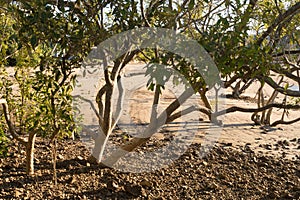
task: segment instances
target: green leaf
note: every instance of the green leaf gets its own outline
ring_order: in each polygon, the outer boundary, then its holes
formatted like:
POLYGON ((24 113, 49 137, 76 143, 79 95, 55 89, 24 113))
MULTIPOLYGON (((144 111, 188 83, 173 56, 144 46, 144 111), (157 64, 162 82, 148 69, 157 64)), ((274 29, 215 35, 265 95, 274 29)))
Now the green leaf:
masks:
POLYGON ((36 35, 33 35, 30 40, 31 45, 34 49, 36 47, 38 43, 38 39, 37 39, 36 35))
POLYGON ((188 9, 191 10, 193 9, 195 5, 195 1, 194 0, 190 0, 188 4, 188 9))

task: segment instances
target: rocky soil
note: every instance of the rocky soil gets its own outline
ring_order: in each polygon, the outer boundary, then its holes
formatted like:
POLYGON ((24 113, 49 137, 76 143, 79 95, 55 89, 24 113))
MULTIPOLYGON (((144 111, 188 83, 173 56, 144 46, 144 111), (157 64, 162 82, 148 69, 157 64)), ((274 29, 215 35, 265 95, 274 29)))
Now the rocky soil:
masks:
MULTIPOLYGON (((162 169, 150 173, 127 173, 119 172, 113 169, 103 168, 87 162, 89 152, 79 140, 63 140, 57 144, 57 186, 53 182, 53 174, 50 148, 47 143, 40 140, 36 144, 35 176, 29 178, 25 174, 25 151, 12 145, 8 157, 0 159, 0 199, 300 199, 300 158, 292 160, 256 154, 248 145, 238 151, 223 144, 218 144, 204 158, 200 158, 201 144, 192 144, 187 152, 172 164, 162 169)), ((152 141, 150 149, 160 141, 152 141)))

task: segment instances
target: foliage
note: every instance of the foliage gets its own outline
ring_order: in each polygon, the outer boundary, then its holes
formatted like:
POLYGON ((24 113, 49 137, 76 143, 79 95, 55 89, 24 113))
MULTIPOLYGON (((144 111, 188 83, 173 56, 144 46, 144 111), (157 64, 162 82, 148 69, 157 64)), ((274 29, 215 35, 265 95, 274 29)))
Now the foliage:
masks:
POLYGON ((5 133, 5 128, 3 123, 0 123, 0 157, 4 157, 7 156, 8 150, 8 139, 5 133))
MULTIPOLYGON (((26 136, 31 133, 53 139, 74 133, 74 120, 72 114, 72 92, 75 80, 74 69, 79 68, 83 60, 92 48, 111 36, 138 27, 159 27, 172 29, 198 41, 210 54, 217 66, 226 88, 233 88, 234 96, 238 97, 255 80, 260 80, 261 88, 258 92, 259 96, 258 107, 268 104, 269 112, 278 92, 288 96, 300 97, 300 92, 291 90, 285 82, 292 81, 300 86, 299 53, 299 16, 300 4, 297 0, 289 1, 226 0, 200 1, 192 0, 176 1, 170 0, 166 1, 148 0, 132 1, 119 0, 105 1, 83 0, 70 1, 60 0, 39 0, 27 1, 23 0, 11 1, 0 2, 0 47, 0 97, 7 100, 14 124, 19 135, 26 136), (274 88, 274 95, 264 103, 262 89, 267 84, 274 88), (272 78, 271 73, 284 77, 279 82, 272 78), (15 72, 12 77, 7 71, 8 67, 13 67, 15 72)), ((107 108, 99 120, 108 137, 113 126, 110 118, 109 87, 112 91, 115 86, 111 85, 121 74, 116 74, 117 69, 122 69, 131 61, 137 57, 141 60, 149 64, 148 73, 152 76, 147 85, 149 89, 161 94, 163 88, 154 77, 165 78, 152 75, 160 73, 153 63, 164 65, 169 69, 173 68, 179 72, 194 86, 195 92, 199 92, 209 115, 213 112, 205 97, 207 88, 207 84, 193 65, 177 55, 156 48, 154 49, 142 49, 127 53, 114 61, 114 66, 106 70, 106 84, 103 88, 102 97, 106 91, 107 108)), ((1 117, 0 142, 5 142, 3 121, 1 117)), ((270 124, 270 120, 263 117, 259 123, 270 124)), ((181 80, 175 77, 174 83, 179 84, 181 80)), ((227 113, 221 110, 218 114, 227 113)), ((101 109, 101 102, 97 100, 101 109)), ((171 76, 171 71, 167 78, 171 76)))

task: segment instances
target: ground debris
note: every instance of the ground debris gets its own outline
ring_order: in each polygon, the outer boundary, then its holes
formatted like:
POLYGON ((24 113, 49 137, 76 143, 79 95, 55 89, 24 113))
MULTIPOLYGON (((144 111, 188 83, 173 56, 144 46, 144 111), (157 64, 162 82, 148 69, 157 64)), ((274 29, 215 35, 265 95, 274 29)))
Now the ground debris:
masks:
MULTIPOLYGON (((99 167, 95 164, 85 165, 90 153, 79 141, 65 140, 58 143, 58 154, 62 158, 57 161, 57 169, 58 185, 54 186, 52 181, 51 154, 41 147, 47 142, 38 141, 35 155, 39 162, 35 167, 36 177, 26 177, 25 172, 25 158, 21 156, 12 156, 1 158, 0 167, 0 199, 11 199, 15 198, 23 199, 94 199, 217 199, 298 199, 300 195, 300 174, 299 170, 300 160, 288 160, 267 156, 256 155, 253 151, 240 151, 220 146, 216 146, 203 158, 197 156, 201 148, 201 144, 194 144, 177 160, 163 169, 147 173, 123 173, 112 169, 99 167)), ((298 138, 291 141, 283 141, 279 144, 285 146, 298 142, 298 138)), ((153 142, 149 148, 156 148, 153 142)), ((15 149, 14 155, 19 154, 15 149)))

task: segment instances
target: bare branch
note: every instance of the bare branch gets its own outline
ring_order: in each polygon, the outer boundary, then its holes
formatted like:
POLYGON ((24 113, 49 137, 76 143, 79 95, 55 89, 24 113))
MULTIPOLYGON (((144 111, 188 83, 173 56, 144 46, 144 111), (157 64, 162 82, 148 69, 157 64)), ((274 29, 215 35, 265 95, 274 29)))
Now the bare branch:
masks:
POLYGON ((229 113, 236 112, 244 112, 248 113, 255 112, 261 112, 268 109, 272 108, 289 109, 300 109, 300 105, 294 105, 288 104, 286 105, 274 103, 275 104, 269 104, 259 108, 243 108, 234 106, 229 108, 212 114, 213 115, 216 117, 219 116, 229 113))
POLYGON ((300 121, 300 118, 296 118, 296 119, 289 121, 279 120, 274 122, 269 126, 276 126, 280 124, 285 124, 286 125, 295 123, 299 121, 300 121))
POLYGON ((286 50, 282 52, 278 53, 272 55, 272 57, 278 57, 286 55, 300 54, 300 49, 295 49, 297 50, 286 50))
POLYGON ((277 91, 285 95, 291 96, 294 97, 300 97, 300 93, 299 91, 289 90, 291 89, 286 89, 278 85, 274 80, 269 77, 258 77, 263 80, 270 86, 277 91))
MULTIPOLYGON (((101 118, 103 118, 104 112, 102 98, 107 89, 107 85, 104 85, 98 92, 96 96, 96 103, 98 104, 99 116, 101 116, 101 118)), ((101 122, 100 124, 102 124, 101 122)))
POLYGON ((144 1, 142 0, 140 0, 140 4, 141 14, 144 21, 146 25, 146 27, 150 27, 150 24, 145 14, 144 9, 144 1))
POLYGON ((291 73, 286 70, 282 69, 282 70, 277 69, 273 69, 271 70, 279 74, 283 74, 287 77, 295 81, 299 82, 300 81, 300 77, 297 76, 291 73))
MULTIPOLYGON (((289 65, 295 68, 297 69, 295 70, 299 70, 300 68, 300 67, 297 63, 293 63, 290 61, 289 60, 286 55, 285 57, 284 55, 285 62, 289 65)), ((300 51, 299 52, 300 54, 300 51)))
POLYGON ((78 98, 89 103, 91 107, 95 114, 96 114, 97 118, 102 118, 99 114, 92 101, 83 97, 79 95, 74 95, 73 98, 78 98))
POLYGON ((169 116, 166 123, 169 123, 181 117, 182 116, 186 115, 195 111, 197 111, 201 112, 205 114, 210 118, 211 112, 212 111, 208 109, 203 107, 193 106, 191 106, 183 110, 173 114, 174 115, 169 116))
POLYGON ((27 144, 27 142, 19 136, 15 130, 15 128, 11 120, 10 121, 10 117, 7 103, 5 99, 0 99, 0 102, 2 105, 5 119, 9 129, 9 131, 13 137, 15 139, 21 143, 22 145, 26 146, 27 144))
POLYGON ((157 117, 158 111, 157 111, 160 95, 160 85, 156 85, 155 90, 155 92, 152 105, 151 111, 150 124, 152 123, 156 123, 157 121, 157 117))
POLYGON ((194 89, 190 88, 186 90, 177 98, 179 99, 174 100, 157 119, 156 123, 150 123, 146 129, 144 131, 142 135, 140 135, 127 142, 119 148, 112 152, 112 154, 106 159, 102 162, 106 165, 111 166, 115 163, 123 156, 132 151, 138 146, 148 141, 153 134, 157 132, 157 131, 166 121, 175 110, 190 97, 194 94, 194 89))

